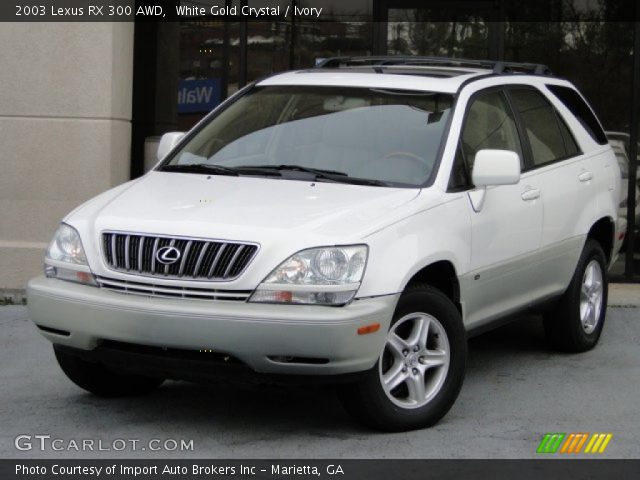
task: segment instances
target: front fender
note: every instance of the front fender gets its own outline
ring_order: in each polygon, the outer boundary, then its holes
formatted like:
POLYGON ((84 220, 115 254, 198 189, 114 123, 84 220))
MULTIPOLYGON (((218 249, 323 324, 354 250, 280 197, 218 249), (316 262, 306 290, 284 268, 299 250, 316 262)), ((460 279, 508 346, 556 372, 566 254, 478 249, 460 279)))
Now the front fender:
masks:
POLYGON ((357 296, 361 298, 402 292, 413 276, 423 268, 435 262, 445 260, 452 263, 458 276, 467 272, 470 264, 471 243, 470 232, 471 220, 467 197, 462 193, 445 195, 442 203, 418 212, 364 238, 370 247, 369 258, 362 284, 357 296))

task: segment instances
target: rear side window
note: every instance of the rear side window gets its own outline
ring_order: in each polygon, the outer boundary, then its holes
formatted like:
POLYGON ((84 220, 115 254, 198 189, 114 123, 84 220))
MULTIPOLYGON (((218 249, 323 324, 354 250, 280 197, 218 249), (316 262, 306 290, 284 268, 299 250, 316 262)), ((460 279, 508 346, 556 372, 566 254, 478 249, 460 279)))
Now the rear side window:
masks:
POLYGON ((514 107, 520 115, 531 149, 533 164, 539 166, 558 160, 577 155, 579 150, 568 128, 547 99, 538 91, 526 88, 510 90, 514 107))
POLYGON ((572 157, 577 155, 581 153, 581 152, 575 140, 568 127, 564 121, 556 111, 556 114, 558 122, 565 146, 566 154, 567 157, 572 157))
POLYGON ((601 145, 607 144, 607 138, 598 120, 592 110, 578 92, 568 87, 553 85, 547 85, 547 87, 571 112, 575 116, 585 129, 596 142, 601 145))

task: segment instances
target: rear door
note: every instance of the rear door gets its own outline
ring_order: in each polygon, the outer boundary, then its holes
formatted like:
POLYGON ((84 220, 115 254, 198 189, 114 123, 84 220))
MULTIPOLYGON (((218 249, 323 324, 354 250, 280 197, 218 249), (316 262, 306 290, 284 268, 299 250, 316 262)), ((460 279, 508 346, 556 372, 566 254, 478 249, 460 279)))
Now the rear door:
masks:
POLYGON ((562 292, 570 281, 584 242, 584 226, 591 225, 595 209, 594 171, 591 165, 591 160, 582 153, 564 118, 546 97, 536 87, 518 86, 507 89, 511 102, 524 131, 523 145, 530 159, 531 172, 535 172, 542 199, 544 217, 540 249, 535 259, 536 265, 535 274, 543 286, 542 296, 562 292))

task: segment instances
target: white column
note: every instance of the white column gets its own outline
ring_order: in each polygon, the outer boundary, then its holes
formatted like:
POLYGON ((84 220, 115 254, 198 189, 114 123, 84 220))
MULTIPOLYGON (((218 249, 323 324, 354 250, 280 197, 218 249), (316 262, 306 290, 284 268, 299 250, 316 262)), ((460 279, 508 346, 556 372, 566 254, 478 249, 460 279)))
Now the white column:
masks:
POLYGON ((133 23, 0 23, 0 188, 0 296, 17 292, 24 288, 28 279, 42 272, 42 258, 47 244, 63 216, 84 201, 99 193, 129 179, 130 159, 133 50, 133 23))

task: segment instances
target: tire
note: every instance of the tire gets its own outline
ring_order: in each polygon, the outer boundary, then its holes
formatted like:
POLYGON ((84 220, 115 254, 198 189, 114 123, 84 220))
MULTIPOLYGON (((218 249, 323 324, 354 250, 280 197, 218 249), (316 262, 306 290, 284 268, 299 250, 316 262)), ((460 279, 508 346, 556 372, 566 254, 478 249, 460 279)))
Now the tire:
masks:
POLYGON ((598 342, 604 325, 606 313, 608 292, 608 283, 606 267, 606 257, 599 243, 592 239, 588 239, 586 243, 569 286, 554 309, 546 313, 544 317, 544 326, 546 335, 553 347, 559 350, 569 352, 585 352, 595 347, 598 342))
POLYGON ((435 288, 425 285, 409 286, 400 297, 381 355, 373 368, 365 373, 359 382, 343 386, 339 391, 340 398, 347 411, 367 426, 384 431, 405 431, 433 426, 448 412, 460 392, 466 368, 467 344, 466 334, 459 311, 447 296, 435 288), (384 376, 389 382, 385 387, 384 376), (415 351, 415 343, 419 350, 415 351))
POLYGON ((165 379, 152 378, 143 376, 121 373, 111 370, 102 364, 87 361, 74 354, 68 353, 54 346, 54 351, 58 364, 69 379, 82 389, 101 397, 117 397, 141 395, 156 389, 165 379))

